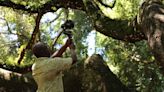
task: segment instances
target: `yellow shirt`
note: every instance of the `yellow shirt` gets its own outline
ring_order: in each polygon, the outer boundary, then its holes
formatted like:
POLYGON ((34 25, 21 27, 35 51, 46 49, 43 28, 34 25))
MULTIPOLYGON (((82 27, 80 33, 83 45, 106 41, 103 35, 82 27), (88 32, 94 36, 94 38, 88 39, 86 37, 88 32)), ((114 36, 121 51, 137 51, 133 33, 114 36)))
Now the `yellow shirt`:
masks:
POLYGON ((41 57, 42 58, 37 58, 35 63, 33 64, 32 69, 33 72, 32 73, 35 80, 38 86, 38 88, 37 92, 64 92, 63 86, 63 82, 62 77, 63 76, 62 71, 66 69, 69 69, 72 63, 72 59, 70 58, 63 58, 57 57, 53 58, 41 57))

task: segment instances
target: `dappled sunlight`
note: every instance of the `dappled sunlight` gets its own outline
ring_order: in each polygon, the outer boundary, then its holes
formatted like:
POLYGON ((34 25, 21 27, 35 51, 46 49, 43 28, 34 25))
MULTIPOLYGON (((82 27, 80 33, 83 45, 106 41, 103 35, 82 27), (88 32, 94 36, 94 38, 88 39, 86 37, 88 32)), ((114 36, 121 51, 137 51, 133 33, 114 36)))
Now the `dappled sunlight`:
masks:
POLYGON ((117 66, 112 65, 109 63, 107 63, 107 64, 112 72, 116 74, 118 74, 120 70, 121 69, 117 66))
MULTIPOLYGON (((99 3, 98 4, 100 8, 104 14, 105 15, 112 19, 117 19, 124 18, 125 19, 134 17, 137 13, 135 12, 138 12, 138 9, 137 9, 140 4, 141 0, 138 0, 134 5, 134 1, 126 0, 121 0, 119 1, 120 0, 116 1, 116 3, 115 7, 111 9, 112 8, 106 7, 104 6, 99 3)), ((104 3, 109 4, 111 3, 112 5, 113 1, 114 0, 107 0, 109 1, 104 3)))
MULTIPOLYGON (((74 28, 69 30, 73 34, 72 38, 76 48, 76 53, 78 58, 78 62, 72 66, 70 70, 64 71, 64 77, 63 75, 65 92, 137 92, 160 92, 164 90, 164 78, 160 71, 161 67, 157 61, 162 61, 161 65, 164 65, 164 34, 163 29, 164 17, 163 0, 22 0, 0 0, 0 72, 0 90, 14 90, 22 92, 35 92, 37 87, 31 75, 31 67, 36 58, 32 52, 32 48, 35 43, 40 41, 45 43, 52 47, 52 52, 54 52, 61 48, 68 36, 62 33, 55 45, 54 46, 54 41, 57 37, 58 33, 66 27, 62 24, 69 20, 73 21, 74 28)), ((71 57, 68 45, 68 49, 63 53, 62 58, 71 57)))

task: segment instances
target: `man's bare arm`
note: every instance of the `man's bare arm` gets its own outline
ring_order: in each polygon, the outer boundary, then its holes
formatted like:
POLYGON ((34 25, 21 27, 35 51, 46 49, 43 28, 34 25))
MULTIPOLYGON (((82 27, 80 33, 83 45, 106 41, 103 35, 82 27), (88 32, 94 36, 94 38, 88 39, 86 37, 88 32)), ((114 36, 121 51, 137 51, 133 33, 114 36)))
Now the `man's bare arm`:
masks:
POLYGON ((51 55, 52 58, 57 57, 61 57, 64 52, 65 52, 67 48, 71 43, 71 39, 68 39, 64 45, 57 51, 51 55))

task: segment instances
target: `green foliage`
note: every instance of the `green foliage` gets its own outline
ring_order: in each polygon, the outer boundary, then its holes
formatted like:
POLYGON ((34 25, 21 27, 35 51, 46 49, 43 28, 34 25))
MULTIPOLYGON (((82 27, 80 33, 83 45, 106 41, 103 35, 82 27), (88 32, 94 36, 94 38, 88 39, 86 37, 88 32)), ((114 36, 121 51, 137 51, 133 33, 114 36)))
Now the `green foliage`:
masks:
POLYGON ((106 60, 111 70, 120 78, 123 83, 127 85, 130 89, 139 91, 140 92, 160 92, 162 91, 164 86, 163 84, 164 78, 162 74, 160 73, 159 68, 155 62, 152 54, 149 50, 145 41, 139 42, 132 44, 124 42, 117 41, 110 38, 104 37, 103 35, 99 34, 98 33, 97 38, 98 38, 97 43, 98 48, 97 49, 104 53, 100 53, 102 54, 106 60))
POLYGON ((86 43, 86 39, 89 32, 93 30, 93 29, 90 18, 83 12, 77 11, 72 11, 70 17, 73 21, 74 19, 75 24, 74 33, 74 38, 77 49, 77 52, 79 56, 78 57, 82 58, 86 58, 87 54, 86 56, 87 52, 87 45, 83 44, 86 43))
POLYGON ((13 2, 17 4, 19 4, 27 6, 26 8, 30 8, 35 9, 42 6, 44 4, 49 1, 51 0, 10 0, 13 2))
POLYGON ((128 18, 132 18, 136 16, 138 12, 140 4, 140 0, 119 0, 117 3, 117 7, 114 8, 114 11, 117 11, 115 12, 120 14, 117 14, 121 17, 119 18, 127 19, 128 18))
POLYGON ((0 30, 0 34, 1 40, 0 38, 1 48, 0 46, 1 51, 4 51, 1 54, 2 57, 0 57, 4 64, 5 63, 13 65, 17 65, 17 57, 18 57, 20 52, 22 51, 22 47, 25 47, 31 35, 31 33, 35 25, 34 24, 34 18, 31 14, 31 16, 20 11, 14 10, 7 8, 2 8, 1 6, 1 14, 0 18, 1 20, 0 24, 1 28, 0 30))
MULTIPOLYGON (((139 10, 140 4, 142 0, 116 0, 116 4, 115 4, 114 8, 111 9, 111 8, 104 7, 103 5, 99 5, 99 6, 104 14, 109 17, 112 18, 126 19, 130 19, 134 18, 137 14, 139 10)), ((108 3, 110 0, 108 0, 109 1, 107 2, 105 3, 109 4, 108 3)), ((103 0, 103 1, 107 1, 107 0, 103 0)))
MULTIPOLYGON (((42 32, 41 33, 41 40, 49 44, 50 45, 52 45, 53 39, 54 39, 54 35, 50 35, 53 34, 57 34, 58 32, 59 29, 60 31, 61 23, 62 25, 67 18, 73 20, 75 24, 75 27, 71 30, 73 33, 73 39, 75 43, 76 47, 76 51, 79 59, 86 58, 87 50, 87 45, 83 44, 87 41, 86 40, 88 34, 93 28, 91 24, 91 21, 87 15, 83 12, 76 10, 69 10, 68 18, 65 14, 65 10, 63 9, 62 9, 58 11, 54 14, 59 15, 60 13, 60 16, 50 24, 48 23, 42 23, 41 28, 42 32)), ((68 37, 62 34, 60 38, 58 39, 56 47, 57 45, 57 48, 59 44, 59 48, 62 44, 64 44, 63 38, 64 39, 68 37)))
MULTIPOLYGON (((164 78, 161 74, 158 67, 154 61, 154 58, 149 50, 145 41, 139 42, 132 44, 125 42, 117 41, 103 35, 97 33, 96 39, 96 52, 102 55, 107 62, 110 68, 121 80, 125 84, 133 90, 137 90, 140 92, 161 92, 164 88, 164 78)), ((19 54, 26 45, 28 41, 35 26, 35 20, 34 20, 36 16, 34 15, 25 14, 24 12, 7 8, 0 7, 0 38, 1 36, 0 43, 0 63, 6 63, 12 65, 17 65, 17 61, 19 54)), ((87 57, 87 53, 88 43, 87 45, 86 40, 88 33, 94 29, 90 17, 84 12, 76 10, 69 10, 69 14, 65 9, 60 9, 51 15, 59 18, 49 21, 47 20, 40 23, 40 35, 39 33, 40 40, 46 43, 51 46, 54 39, 60 28, 61 24, 63 24, 66 19, 71 19, 75 22, 75 26, 73 30, 72 30, 74 35, 73 38, 75 42, 77 53, 79 59, 84 59, 87 57)), ((140 0, 117 0, 115 7, 112 9, 110 9, 98 4, 101 9, 105 15, 112 18, 129 19, 133 18, 138 12, 138 8, 140 4, 140 0)), ((21 4, 26 6, 35 8, 40 6, 50 0, 12 0, 13 2, 21 4)), ((32 54, 31 50, 27 50, 23 59, 22 66, 30 65, 34 62, 34 58, 35 58, 32 54)), ((59 47, 64 43, 63 39, 67 38, 64 34, 59 39, 55 47, 59 47)), ((103 0, 105 4, 106 2, 108 0, 103 0)), ((69 56, 67 52, 65 56, 69 56)))

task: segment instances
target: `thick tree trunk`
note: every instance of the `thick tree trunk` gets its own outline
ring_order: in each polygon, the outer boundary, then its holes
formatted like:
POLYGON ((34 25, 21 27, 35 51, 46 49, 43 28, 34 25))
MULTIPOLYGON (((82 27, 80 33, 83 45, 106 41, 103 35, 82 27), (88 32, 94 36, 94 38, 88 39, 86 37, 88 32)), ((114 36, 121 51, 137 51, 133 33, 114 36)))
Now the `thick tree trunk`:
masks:
POLYGON ((151 50, 154 55, 156 60, 160 66, 161 70, 162 68, 163 75, 164 73, 164 5, 162 4, 162 0, 147 0, 142 6, 140 12, 140 21, 142 29, 142 30, 147 38, 148 40, 148 44, 151 50))
POLYGON ((30 73, 26 75, 23 75, 19 73, 17 73, 10 71, 0 68, 0 92, 35 92, 36 90, 36 85, 33 79, 30 75, 30 73))
POLYGON ((65 92, 130 92, 121 82, 117 77, 117 76, 113 74, 105 63, 101 56, 99 55, 93 55, 90 57, 84 62, 79 63, 73 67, 72 68, 72 69, 66 72, 64 78, 64 82, 65 92))
MULTIPOLYGON (((142 40, 148 40, 148 44, 155 57, 155 58, 159 63, 163 72, 164 72, 164 40, 164 13, 164 5, 162 4, 163 0, 145 0, 144 4, 142 5, 140 15, 138 20, 136 16, 136 18, 134 21, 130 22, 129 20, 125 20, 111 19, 107 17, 103 14, 98 6, 93 0, 50 0, 43 4, 37 7, 32 6, 27 8, 28 5, 26 6, 19 3, 15 3, 11 0, 0 0, 0 6, 9 7, 15 9, 26 11, 30 13, 38 13, 42 12, 44 14, 48 12, 54 12, 53 7, 56 7, 56 10, 60 8, 69 8, 82 10, 86 12, 91 19, 92 17, 93 25, 96 30, 105 35, 113 38, 116 39, 120 40, 134 43, 134 42, 142 40), (140 20, 139 23, 135 21, 140 20)), ((24 52, 23 50, 20 58, 19 61, 21 61, 23 54, 24 56, 24 52)))
MULTIPOLYGON (((64 81, 64 88, 65 92, 130 92, 121 82, 110 70, 100 55, 94 55, 90 57, 84 62, 80 62, 73 66, 70 70, 66 71, 65 71, 63 79, 64 81)), ((16 73, 2 69, 0 69, 0 92, 35 92, 37 87, 34 81, 31 76, 31 74, 24 75, 17 73, 16 73)))

